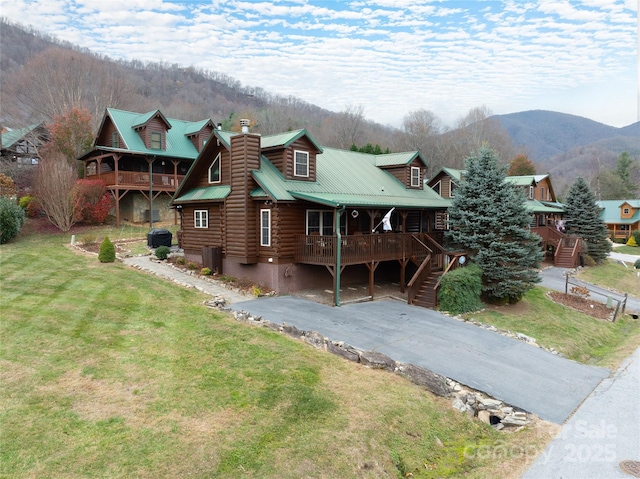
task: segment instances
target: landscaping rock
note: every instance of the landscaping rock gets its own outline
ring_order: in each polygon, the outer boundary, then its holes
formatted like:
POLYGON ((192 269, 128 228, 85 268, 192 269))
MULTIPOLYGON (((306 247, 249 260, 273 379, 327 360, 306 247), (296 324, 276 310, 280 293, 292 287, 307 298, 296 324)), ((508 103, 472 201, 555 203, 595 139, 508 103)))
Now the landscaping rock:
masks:
POLYGON ((448 397, 450 394, 450 389, 445 378, 425 368, 411 364, 399 364, 396 370, 396 372, 402 376, 407 378, 414 383, 424 387, 431 392, 442 397, 448 397))
POLYGON ((325 342, 325 338, 319 333, 315 331, 307 331, 304 335, 304 341, 319 349, 324 349, 325 342))
POLYGON ((294 326, 293 325, 289 325, 283 324, 282 329, 282 331, 290 336, 298 339, 303 337, 304 333, 302 330, 300 330, 294 326))
POLYGON ((360 355, 358 351, 351 347, 343 345, 343 343, 336 343, 331 341, 327 343, 327 350, 332 353, 342 357, 350 361, 355 362, 360 362, 360 355))
POLYGON ((360 358, 361 363, 365 365, 374 369, 384 369, 393 372, 396 367, 396 362, 389 357, 381 353, 373 351, 367 351, 361 353, 360 358))

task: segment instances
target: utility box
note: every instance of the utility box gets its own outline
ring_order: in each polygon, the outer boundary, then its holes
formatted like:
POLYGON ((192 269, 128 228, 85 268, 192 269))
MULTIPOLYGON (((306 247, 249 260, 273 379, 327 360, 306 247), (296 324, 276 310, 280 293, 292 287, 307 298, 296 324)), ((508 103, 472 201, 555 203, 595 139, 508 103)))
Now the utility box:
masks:
POLYGON ((172 239, 172 234, 169 230, 165 229, 157 228, 153 228, 147 235, 147 246, 152 248, 156 248, 160 246, 164 246, 171 247, 172 239))
POLYGON ((222 247, 202 246, 202 257, 203 267, 207 267, 213 272, 218 274, 222 274, 222 247))

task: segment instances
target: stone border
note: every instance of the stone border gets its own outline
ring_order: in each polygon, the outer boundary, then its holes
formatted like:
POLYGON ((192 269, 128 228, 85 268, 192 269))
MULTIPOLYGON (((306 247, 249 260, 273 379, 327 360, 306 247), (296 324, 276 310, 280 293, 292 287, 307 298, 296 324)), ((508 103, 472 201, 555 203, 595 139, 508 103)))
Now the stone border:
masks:
POLYGON ((516 432, 537 420, 537 416, 493 398, 481 392, 467 387, 449 378, 440 375, 420 366, 398 362, 386 355, 376 351, 362 351, 342 341, 335 341, 323 336, 318 332, 301 330, 292 325, 274 323, 259 316, 255 316, 245 311, 237 311, 227 308, 223 297, 219 296, 204 302, 206 306, 232 314, 237 321, 252 325, 265 327, 303 341, 317 349, 327 351, 348 360, 373 369, 380 369, 397 374, 426 389, 437 396, 445 398, 452 398, 452 407, 457 410, 490 425, 495 429, 507 432, 516 432))

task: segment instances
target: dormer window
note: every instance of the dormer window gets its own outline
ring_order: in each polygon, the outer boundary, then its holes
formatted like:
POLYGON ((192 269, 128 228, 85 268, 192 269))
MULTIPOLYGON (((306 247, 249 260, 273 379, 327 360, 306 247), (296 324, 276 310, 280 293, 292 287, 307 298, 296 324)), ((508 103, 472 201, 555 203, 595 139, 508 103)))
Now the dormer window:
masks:
POLYGON ((304 151, 294 150, 294 176, 301 177, 309 177, 309 153, 304 151))
POLYGON ((114 148, 119 148, 119 136, 117 132, 115 130, 113 133, 112 131, 112 136, 111 141, 112 145, 110 145, 114 148))
POLYGON ((420 187, 421 183, 421 172, 419 167, 411 167, 411 187, 420 187))
POLYGON ((221 181, 220 177, 220 173, 221 153, 218 154, 213 161, 209 169, 208 173, 209 183, 218 183, 221 181))
POLYGON ((160 132, 151 132, 150 135, 150 149, 161 150, 162 148, 162 133, 160 132))

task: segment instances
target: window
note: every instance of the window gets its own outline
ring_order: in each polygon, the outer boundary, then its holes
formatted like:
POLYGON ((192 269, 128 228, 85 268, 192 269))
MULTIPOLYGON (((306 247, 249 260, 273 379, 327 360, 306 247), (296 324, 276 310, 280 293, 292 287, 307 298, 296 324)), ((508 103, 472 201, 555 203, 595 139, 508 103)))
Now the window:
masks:
POLYGON ((436 212, 435 217, 435 222, 434 226, 436 230, 447 230, 449 229, 448 222, 448 213, 446 212, 436 212))
POLYGON ((261 227, 260 244, 262 246, 271 246, 271 210, 267 209, 261 209, 260 212, 260 223, 261 221, 260 229, 261 227))
POLYGON ((221 153, 218 153, 210 167, 208 173, 209 183, 220 183, 220 171, 221 153))
POLYGON ((529 199, 534 199, 534 188, 535 187, 531 186, 529 188, 529 199))
POLYGON ((305 177, 309 177, 309 153, 307 152, 295 150, 294 153, 294 176, 305 177))
POLYGON ((630 212, 629 208, 623 208, 623 214, 625 215, 629 215, 629 210, 630 212))
POLYGON ((114 148, 119 148, 119 138, 118 133, 114 131, 113 133, 112 131, 112 136, 111 141, 112 145, 110 145, 114 148))
POLYGON ((411 167, 411 187, 420 187, 421 176, 421 172, 419 167, 411 167))
POLYGON ((540 196, 541 200, 545 200, 545 188, 543 187, 541 187, 540 192, 541 190, 541 194, 540 196))
POLYGON ((308 235, 316 233, 322 235, 326 235, 328 236, 333 235, 334 229, 334 215, 333 211, 327 210, 307 210, 307 217, 306 234, 308 235))
POLYGON ((197 228, 208 228, 208 210, 195 210, 194 213, 194 227, 197 228))
POLYGON ((438 181, 432 188, 437 194, 441 194, 441 181, 438 181))
POLYGON ((150 137, 150 148, 158 150, 162 149, 162 133, 160 132, 151 132, 150 137))

